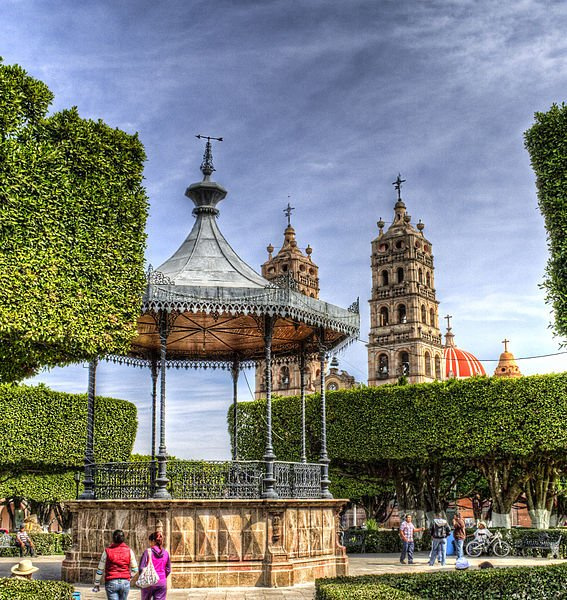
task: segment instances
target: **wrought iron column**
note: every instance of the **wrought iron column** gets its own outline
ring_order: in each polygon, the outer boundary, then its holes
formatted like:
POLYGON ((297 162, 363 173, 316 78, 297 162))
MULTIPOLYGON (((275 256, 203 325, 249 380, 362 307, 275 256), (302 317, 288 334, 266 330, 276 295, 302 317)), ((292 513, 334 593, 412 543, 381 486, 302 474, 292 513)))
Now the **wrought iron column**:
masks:
POLYGON ((161 499, 170 499, 171 495, 167 490, 167 485, 168 481, 166 472, 167 466, 167 459, 165 435, 165 417, 166 395, 166 359, 168 328, 168 314, 163 311, 160 315, 159 327, 160 333, 160 367, 161 371, 160 390, 160 440, 157 460, 158 466, 156 481, 157 486, 153 497, 161 499))
POLYGON ((240 366, 240 362, 238 358, 234 358, 232 365, 231 372, 233 383, 233 429, 232 452, 232 460, 234 461, 238 460, 238 422, 237 413, 238 391, 238 381, 240 366))
POLYGON ((326 350, 324 344, 324 329, 321 327, 319 337, 320 384, 321 406, 321 449, 319 462, 321 466, 321 497, 329 499, 333 498, 329 488, 330 481, 329 478, 329 460, 327 452, 326 425, 326 393, 325 384, 326 350))
POLYGON ((271 373, 272 365, 271 354, 274 317, 265 314, 264 323, 265 365, 266 397, 266 424, 267 428, 265 452, 264 456, 265 468, 263 498, 277 498, 278 496, 275 490, 274 464, 275 456, 273 449, 272 436, 272 407, 271 403, 272 385, 272 377, 271 373))
POLYGON ((95 499, 94 480, 93 476, 94 462, 94 429, 95 407, 96 379, 96 371, 98 359, 95 358, 89 362, 88 383, 87 410, 87 434, 84 465, 84 490, 79 499, 95 499))
POLYGON ((151 362, 152 393, 152 410, 151 417, 152 421, 151 432, 151 458, 154 462, 156 455, 156 434, 157 390, 158 368, 157 358, 152 357, 151 362))
POLYGON ((301 417, 302 429, 302 440, 301 463, 307 463, 306 448, 306 417, 305 394, 305 350, 302 345, 299 358, 300 380, 301 411, 302 415, 301 417))

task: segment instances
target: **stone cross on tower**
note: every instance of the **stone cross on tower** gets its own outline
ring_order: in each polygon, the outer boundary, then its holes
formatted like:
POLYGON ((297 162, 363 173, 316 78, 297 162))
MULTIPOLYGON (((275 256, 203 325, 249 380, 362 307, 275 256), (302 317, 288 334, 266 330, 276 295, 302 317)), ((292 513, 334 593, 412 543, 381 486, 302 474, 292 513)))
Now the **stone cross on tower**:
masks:
POLYGON ((508 352, 508 343, 511 341, 507 339, 505 339, 501 342, 504 344, 505 348, 504 347, 504 352, 508 352))
POLYGON ((295 208, 291 206, 289 202, 288 203, 287 208, 283 210, 284 214, 287 216, 288 222, 288 227, 291 226, 291 214, 294 209, 295 211, 295 208))
POLYGON ((392 183, 397 191, 398 195, 398 200, 401 200, 401 189, 402 185, 406 180, 401 179, 401 175, 399 172, 396 181, 392 183))
POLYGON ((452 315, 449 315, 449 314, 444 317, 447 321, 447 329, 450 330, 451 328, 450 320, 452 319, 452 315))

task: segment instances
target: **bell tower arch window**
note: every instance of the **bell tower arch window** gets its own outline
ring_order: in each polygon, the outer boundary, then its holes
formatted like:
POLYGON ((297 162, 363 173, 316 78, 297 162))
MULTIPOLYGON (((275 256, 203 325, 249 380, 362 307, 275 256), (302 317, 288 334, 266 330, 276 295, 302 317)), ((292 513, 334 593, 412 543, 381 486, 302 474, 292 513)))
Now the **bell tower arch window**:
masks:
POLYGON ((425 373, 427 377, 432 377, 432 373, 431 356, 429 352, 425 352, 424 358, 425 360, 425 373))
POLYGON ((378 368, 377 377, 380 379, 387 379, 389 372, 389 363, 387 354, 381 353, 378 358, 378 368))
POLYGON ((397 274, 397 282, 398 284, 403 282, 404 280, 404 269, 401 267, 399 267, 396 272, 397 274))
POLYGON ((387 307, 382 307, 380 310, 380 324, 381 326, 385 326, 389 324, 389 312, 387 307))
POLYGON ((383 286, 387 286, 389 282, 389 277, 388 272, 387 270, 383 270, 380 275, 380 284, 383 286))
POLYGON ((426 284, 429 289, 431 286, 431 277, 429 272, 427 272, 426 275, 426 284))
POLYGON ((409 352, 403 351, 398 354, 398 370, 400 374, 406 376, 410 374, 410 369, 409 352))
POLYGON ((437 323, 436 322, 435 315, 435 311, 432 307, 430 310, 430 324, 432 327, 436 327, 437 323))
POLYGON ((398 323, 402 324, 407 322, 407 313, 405 304, 400 304, 397 309, 398 323))
POLYGON ((286 388, 290 386, 290 371, 288 366, 285 365, 281 367, 280 374, 280 383, 282 388, 286 388))
POLYGON ((421 308, 421 322, 425 324, 427 323, 427 314, 426 310, 425 305, 422 305, 421 308))

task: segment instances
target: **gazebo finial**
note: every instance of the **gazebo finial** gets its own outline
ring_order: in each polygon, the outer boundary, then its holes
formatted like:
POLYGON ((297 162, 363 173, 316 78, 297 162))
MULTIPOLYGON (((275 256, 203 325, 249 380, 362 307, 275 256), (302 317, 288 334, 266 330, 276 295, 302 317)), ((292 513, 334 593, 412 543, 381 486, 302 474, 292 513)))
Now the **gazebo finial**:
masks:
POLYGON ((207 140, 202 162, 200 168, 204 176, 204 180, 207 181, 211 178, 210 177, 215 170, 213 164, 212 151, 212 147, 211 140, 219 141, 219 142, 223 141, 223 137, 219 137, 205 136, 198 133, 195 137, 199 139, 205 139, 207 140))

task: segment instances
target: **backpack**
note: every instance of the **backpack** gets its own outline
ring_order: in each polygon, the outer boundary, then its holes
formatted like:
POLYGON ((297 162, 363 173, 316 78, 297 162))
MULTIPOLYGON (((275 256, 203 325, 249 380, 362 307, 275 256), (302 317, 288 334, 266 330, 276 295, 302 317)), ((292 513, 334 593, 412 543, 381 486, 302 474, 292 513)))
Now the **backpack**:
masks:
POLYGON ((442 525, 434 521, 433 528, 432 537, 437 538, 443 538, 447 537, 447 526, 446 522, 442 525))

